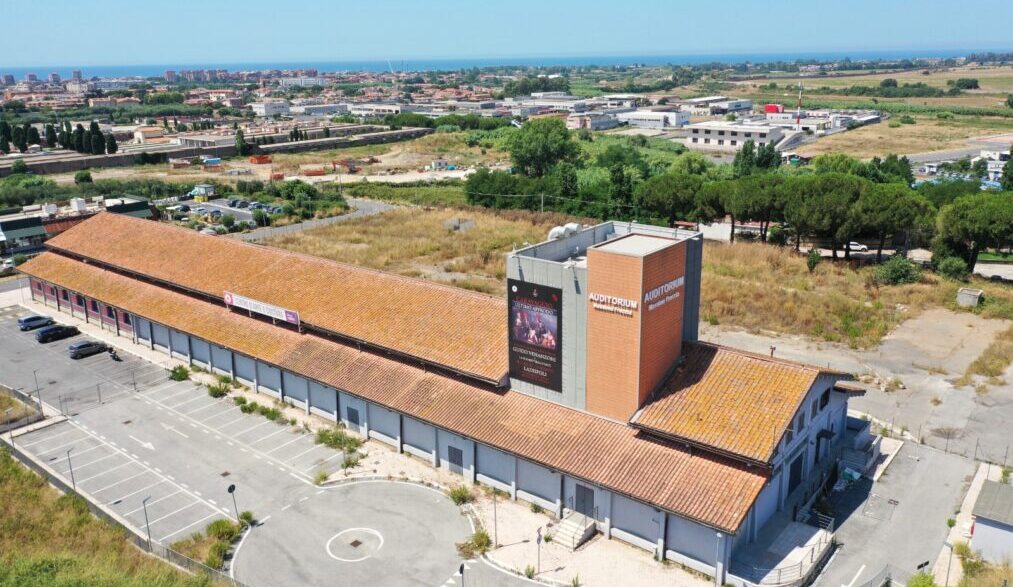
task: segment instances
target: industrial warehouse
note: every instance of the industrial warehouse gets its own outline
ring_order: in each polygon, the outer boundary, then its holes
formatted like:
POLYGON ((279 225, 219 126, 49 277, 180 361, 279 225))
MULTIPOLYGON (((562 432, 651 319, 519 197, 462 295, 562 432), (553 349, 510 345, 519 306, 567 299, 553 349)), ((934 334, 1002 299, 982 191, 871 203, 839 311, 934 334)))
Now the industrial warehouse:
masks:
POLYGON ((404 452, 582 524, 582 539, 599 532, 713 577, 716 584, 760 584, 777 565, 764 556, 771 542, 801 536, 787 551, 806 553, 777 584, 805 584, 832 552, 832 522, 807 524, 817 492, 834 479, 848 441, 847 401, 854 392, 846 374, 700 342, 697 333, 703 241, 699 233, 623 222, 555 228, 549 239, 507 255, 507 299, 194 232, 133 217, 101 212, 46 242, 47 251, 19 267, 28 276, 33 299, 173 357, 234 378, 248 386, 404 452))

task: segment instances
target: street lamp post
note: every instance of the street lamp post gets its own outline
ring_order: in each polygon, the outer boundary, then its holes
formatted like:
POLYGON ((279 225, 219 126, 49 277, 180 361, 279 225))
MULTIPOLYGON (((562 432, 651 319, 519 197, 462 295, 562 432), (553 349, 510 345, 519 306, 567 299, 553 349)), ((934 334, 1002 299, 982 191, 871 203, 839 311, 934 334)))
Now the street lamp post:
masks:
POLYGON ((498 547, 498 530, 497 507, 497 492, 498 490, 494 488, 493 491, 492 496, 494 515, 494 529, 493 546, 494 548, 498 547))
POLYGON ((72 447, 66 451, 69 468, 69 472, 71 477, 73 488, 76 493, 76 483, 73 470, 71 459, 71 452, 74 448, 72 447))
POLYGON ((945 583, 944 587, 949 587, 950 570, 952 562, 953 552, 953 544, 947 540, 944 545, 949 548, 950 553, 949 555, 946 573, 945 583))
POLYGON ((151 551, 151 542, 150 527, 146 507, 146 503, 151 499, 150 495, 142 500, 142 505, 144 512, 145 523, 147 532, 147 536, 148 550, 151 551))
POLYGON ((37 374, 37 369, 33 371, 33 376, 35 383, 37 397, 40 411, 42 410, 42 404, 40 388, 38 381, 37 374))
POLYGON ((8 416, 12 411, 13 413, 14 408, 9 408, 4 411, 6 423, 11 426, 9 430, 10 434, 10 443, 13 448, 14 443, 13 430, 14 428, 9 421, 8 416))

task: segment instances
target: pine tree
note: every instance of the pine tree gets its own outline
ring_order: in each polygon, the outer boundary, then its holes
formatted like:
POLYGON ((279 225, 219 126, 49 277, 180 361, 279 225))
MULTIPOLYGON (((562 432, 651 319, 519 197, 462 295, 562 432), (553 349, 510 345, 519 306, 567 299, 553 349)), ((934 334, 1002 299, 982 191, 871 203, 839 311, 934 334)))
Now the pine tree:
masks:
POLYGON ((106 152, 110 154, 115 154, 118 150, 118 145, 114 135, 110 132, 106 137, 106 142, 105 144, 106 152))
POLYGON ((92 135, 91 130, 85 130, 82 136, 81 145, 79 152, 85 154, 91 153, 92 145, 91 139, 92 135))
POLYGON ((28 144, 40 145, 42 141, 38 129, 33 125, 28 127, 26 137, 28 144))
POLYGON ((85 131, 82 125, 79 123, 76 127, 73 132, 72 139, 72 146, 75 151, 80 152, 84 152, 84 137, 85 131))
POLYGON ((45 129, 45 140, 47 147, 52 148, 56 146, 58 140, 56 130, 52 124, 46 124, 45 129))
POLYGON ((11 148, 9 142, 6 137, 0 136, 0 153, 8 154, 11 148))
POLYGON ((91 134, 91 154, 105 154, 105 138, 104 134, 100 131, 91 134))
POLYGON ((27 150, 27 139, 23 127, 14 127, 13 130, 11 143, 22 153, 27 150))

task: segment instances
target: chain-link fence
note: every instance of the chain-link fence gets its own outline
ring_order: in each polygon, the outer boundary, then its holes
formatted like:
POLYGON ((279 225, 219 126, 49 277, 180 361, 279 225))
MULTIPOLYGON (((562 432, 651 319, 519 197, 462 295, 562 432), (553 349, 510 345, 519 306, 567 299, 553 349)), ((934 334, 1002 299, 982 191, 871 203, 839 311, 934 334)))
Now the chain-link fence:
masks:
POLYGON ((230 585, 234 587, 248 587, 220 570, 212 568, 156 542, 150 542, 133 528, 123 523, 116 517, 83 496, 70 486, 60 477, 51 473, 37 463, 27 454, 22 451, 14 444, 9 447, 14 457, 26 466, 45 479, 58 490, 65 494, 77 496, 85 502, 92 514, 112 526, 123 530, 129 539, 138 547, 192 574, 208 576, 216 585, 230 585))
POLYGON ((43 419, 42 409, 37 399, 19 390, 0 385, 0 434, 31 424, 43 419))

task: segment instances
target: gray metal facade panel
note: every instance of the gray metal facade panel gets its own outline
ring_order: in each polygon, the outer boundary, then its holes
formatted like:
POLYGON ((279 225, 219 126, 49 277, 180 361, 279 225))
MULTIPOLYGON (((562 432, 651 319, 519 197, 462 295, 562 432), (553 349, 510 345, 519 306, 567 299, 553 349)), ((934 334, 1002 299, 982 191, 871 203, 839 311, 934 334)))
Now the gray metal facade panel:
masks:
POLYGON ((337 406, 337 391, 333 389, 311 381, 309 384, 309 393, 311 409, 319 410, 333 416, 336 414, 337 406))
POLYGON ((200 363, 205 366, 209 365, 210 357, 210 346, 208 342, 193 338, 191 341, 191 348, 193 355, 193 360, 200 363))
POLYGON ((612 527, 621 530, 645 540, 653 542, 657 540, 659 533, 659 517, 665 515, 653 508, 644 504, 625 497, 620 494, 613 494, 611 512, 612 518, 612 527))
POLYGON ((232 369, 232 351, 213 344, 211 346, 211 358, 215 372, 219 372, 225 374, 229 374, 232 369))
POLYGON ((134 320, 136 325, 137 330, 136 331, 138 340, 149 341, 149 330, 151 323, 146 319, 134 316, 134 320))
POLYGON ((477 473, 495 480, 507 485, 510 485, 514 477, 514 457, 496 449, 487 446, 482 444, 476 444, 477 458, 477 473))
POLYGON ((701 290, 703 242, 702 236, 698 236, 686 240, 686 247, 685 294, 683 324, 683 341, 697 341, 699 332, 699 313, 701 290))
POLYGON ((367 431, 368 413, 367 405, 365 401, 356 397, 341 392, 339 400, 341 408, 340 420, 346 428, 358 434, 365 436, 367 431), (353 410, 357 413, 359 422, 358 426, 355 426, 352 421, 349 410, 353 410))
POLYGON ((551 502, 560 498, 560 488, 559 473, 552 473, 549 469, 522 459, 517 460, 517 489, 551 502))
POLYGON ((183 357, 189 357, 189 336, 185 333, 174 330, 170 330, 171 347, 173 355, 177 355, 183 357))
POLYGON ((667 550, 713 566, 717 549, 717 539, 715 530, 706 527, 679 516, 668 514, 665 545, 667 550))
POLYGON ((403 442, 408 445, 426 453, 430 453, 434 450, 435 432, 433 427, 412 418, 403 417, 403 442))
POLYGON ((155 345, 163 347, 164 349, 168 349, 170 340, 169 329, 161 325, 152 323, 152 333, 153 341, 155 345))
POLYGON ((376 404, 370 403, 368 406, 368 413, 370 429, 370 435, 374 432, 378 432, 391 439, 396 439, 399 435, 399 417, 397 413, 376 404))
POLYGON ((252 358, 236 353, 234 357, 236 373, 235 371, 235 377, 245 384, 252 386, 256 377, 256 363, 252 358))
POLYGON ((256 365, 256 369, 259 386, 280 394, 281 388, 281 373, 279 369, 258 361, 256 365))
POLYGON ((300 402, 306 402, 308 397, 308 381, 304 378, 288 372, 284 370, 282 374, 284 388, 286 399, 290 398, 300 402))

